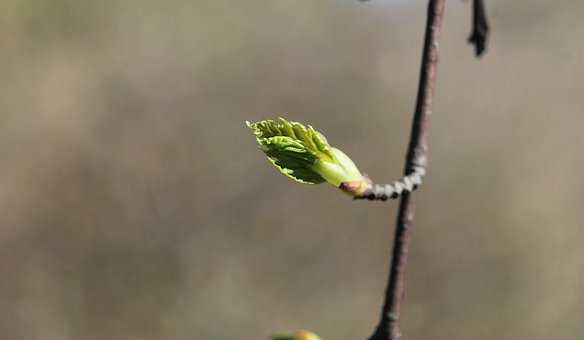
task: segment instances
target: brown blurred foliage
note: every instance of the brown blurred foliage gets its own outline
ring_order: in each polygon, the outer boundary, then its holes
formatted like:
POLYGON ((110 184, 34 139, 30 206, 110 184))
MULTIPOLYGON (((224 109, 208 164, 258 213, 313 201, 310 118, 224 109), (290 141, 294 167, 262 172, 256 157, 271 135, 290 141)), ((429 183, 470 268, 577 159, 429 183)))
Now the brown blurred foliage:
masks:
MULTIPOLYGON (((0 4, 0 284, 0 339, 263 339, 274 330, 308 328, 328 339, 365 339, 375 326, 385 284, 396 203, 353 202, 330 187, 294 185, 269 166, 242 122, 281 115, 315 125, 377 181, 390 180, 401 173, 416 87, 425 13, 425 1, 376 0, 366 3, 355 1, 143 1, 3 0, 0 4)), ((403 332, 408 339, 577 339, 584 330, 584 230, 582 221, 584 148, 582 102, 584 67, 582 4, 568 0, 517 2, 487 0, 493 34, 488 55, 478 62, 465 41, 470 31, 470 4, 455 0, 447 4, 431 144, 431 161, 426 184, 418 193, 418 213, 409 263, 403 332)))

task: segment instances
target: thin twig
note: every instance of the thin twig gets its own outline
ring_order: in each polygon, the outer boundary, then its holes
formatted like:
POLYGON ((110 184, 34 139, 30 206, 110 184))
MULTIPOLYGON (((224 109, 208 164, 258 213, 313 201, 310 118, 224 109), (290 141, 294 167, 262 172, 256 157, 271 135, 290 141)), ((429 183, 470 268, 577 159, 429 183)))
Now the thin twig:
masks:
POLYGON ((468 41, 475 46, 475 54, 478 58, 483 55, 486 49, 488 40, 489 30, 485 6, 483 0, 473 0, 472 9, 473 13, 472 20, 472 31, 468 41))
MULTIPOLYGON (((438 56, 438 43, 445 4, 445 0, 429 0, 422 60, 417 99, 413 120, 410 141, 406 158, 405 171, 406 176, 412 173, 416 167, 426 168, 430 119, 437 70, 438 56)), ((396 225, 391 264, 389 277, 385 295, 385 299, 379 323, 370 340, 398 340, 401 335, 399 322, 401 313, 401 304, 404 294, 404 282, 408 251, 414 216, 414 202, 412 193, 405 193, 401 199, 396 225)))
MULTIPOLYGON (((368 187, 363 194, 354 196, 353 200, 385 201, 389 199, 398 199, 406 193, 410 193, 417 189, 422 183, 422 179, 426 171, 424 167, 414 167, 413 172, 389 184, 384 184, 382 185, 373 183, 364 174, 368 181, 368 187)), ((345 183, 340 185, 342 190, 345 183)))

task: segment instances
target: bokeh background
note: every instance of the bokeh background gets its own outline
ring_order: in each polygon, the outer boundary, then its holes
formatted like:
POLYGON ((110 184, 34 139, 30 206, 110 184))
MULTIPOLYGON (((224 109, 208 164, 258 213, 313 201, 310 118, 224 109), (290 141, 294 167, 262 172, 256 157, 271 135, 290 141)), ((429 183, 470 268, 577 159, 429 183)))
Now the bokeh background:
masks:
MULTIPOLYGON (((244 121, 279 116, 313 124, 354 159, 362 170, 380 182, 400 176, 415 98, 425 15, 425 1, 374 0, 366 3, 346 0, 293 1, 111 0, 1 0, 0 13, 0 339, 126 340, 175 339, 266 339, 272 331, 308 328, 331 340, 366 339, 376 324, 386 280, 397 203, 354 202, 331 187, 296 185, 278 174, 263 157, 244 121)), ((584 180, 583 94, 584 58, 582 4, 566 0, 517 2, 486 0, 493 33, 488 55, 478 61, 465 41, 470 31, 470 2, 447 1, 431 139, 431 160, 426 185, 416 194, 418 205, 407 279, 403 324, 405 339, 579 339, 584 331, 584 180)))

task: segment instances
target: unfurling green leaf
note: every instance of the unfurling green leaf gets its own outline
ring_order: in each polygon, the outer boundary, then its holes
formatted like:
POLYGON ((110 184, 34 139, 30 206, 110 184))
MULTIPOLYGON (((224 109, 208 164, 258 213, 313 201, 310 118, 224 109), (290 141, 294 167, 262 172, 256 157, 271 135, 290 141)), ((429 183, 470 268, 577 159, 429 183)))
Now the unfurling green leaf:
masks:
POLYGON ((291 122, 279 117, 279 120, 266 120, 254 123, 246 122, 247 126, 252 129, 261 148, 271 162, 281 173, 294 180, 302 183, 315 184, 327 182, 339 188, 344 183, 343 189, 353 195, 361 194, 367 186, 367 182, 350 158, 340 150, 330 146, 326 138, 319 132, 310 126, 305 126, 297 122, 291 122))
POLYGON ((293 333, 287 333, 275 334, 271 336, 272 340, 321 340, 321 338, 316 334, 312 332, 304 330, 300 330, 293 333))

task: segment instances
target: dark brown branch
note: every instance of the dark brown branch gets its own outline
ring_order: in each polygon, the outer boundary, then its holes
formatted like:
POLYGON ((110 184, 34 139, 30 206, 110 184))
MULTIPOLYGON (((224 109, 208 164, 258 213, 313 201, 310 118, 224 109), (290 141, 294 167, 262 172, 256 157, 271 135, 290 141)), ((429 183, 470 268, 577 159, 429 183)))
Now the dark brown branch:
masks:
MULTIPOLYGON (((445 4, 445 0, 429 0, 421 68, 416 106, 413 119, 410 142, 406 158, 405 171, 406 176, 412 173, 416 167, 426 168, 428 148, 428 139, 438 60, 438 43, 445 4)), ((414 202, 412 193, 405 193, 401 199, 397 218, 390 271, 380 321, 370 340, 395 340, 401 337, 399 321, 401 313, 401 304, 404 294, 404 280, 410 239, 414 216, 414 202)))
POLYGON ((485 52, 487 46, 489 31, 489 26, 487 20, 486 12, 483 0, 473 0, 472 10, 473 12, 472 27, 472 31, 468 41, 475 46, 475 53, 478 58, 485 52))

